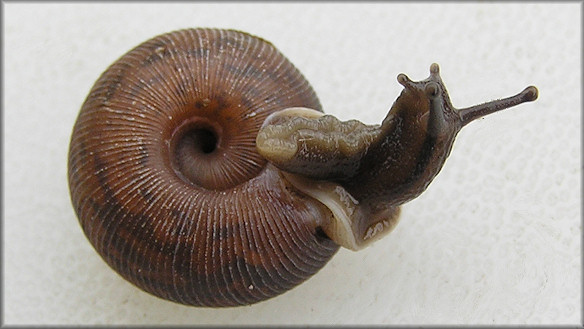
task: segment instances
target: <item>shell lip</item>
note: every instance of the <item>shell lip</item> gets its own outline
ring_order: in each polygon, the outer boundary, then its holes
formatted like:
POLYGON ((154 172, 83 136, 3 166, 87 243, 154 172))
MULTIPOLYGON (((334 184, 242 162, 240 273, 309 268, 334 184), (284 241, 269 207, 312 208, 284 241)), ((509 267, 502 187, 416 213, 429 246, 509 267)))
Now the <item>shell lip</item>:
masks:
POLYGON ((343 187, 339 184, 327 181, 317 181, 291 173, 281 172, 286 180, 298 190, 317 201, 330 212, 330 216, 318 223, 327 236, 340 246, 353 251, 361 250, 371 245, 393 231, 399 221, 400 207, 390 207, 374 212, 366 205, 361 203, 356 199, 343 187))

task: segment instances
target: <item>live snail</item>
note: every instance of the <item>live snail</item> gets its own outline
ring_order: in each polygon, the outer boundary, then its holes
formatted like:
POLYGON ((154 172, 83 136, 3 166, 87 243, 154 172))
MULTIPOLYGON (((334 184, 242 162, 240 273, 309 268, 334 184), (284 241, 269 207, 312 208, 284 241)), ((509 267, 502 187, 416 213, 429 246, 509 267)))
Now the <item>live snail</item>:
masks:
POLYGON ((321 269, 341 247, 357 251, 391 231, 399 219, 399 206, 421 194, 443 166, 459 130, 474 119, 537 98, 537 89, 531 85, 515 96, 467 108, 455 109, 440 78, 438 64, 431 64, 429 78, 415 83, 402 73, 397 80, 404 88, 381 125, 366 125, 354 120, 344 122, 323 113, 318 97, 303 76, 271 43, 241 31, 216 29, 187 29, 160 35, 137 46, 113 63, 98 79, 81 108, 72 133, 68 162, 68 176, 72 203, 86 237, 109 266, 134 285, 158 297, 187 305, 217 307, 246 305, 269 299, 297 286, 321 269))

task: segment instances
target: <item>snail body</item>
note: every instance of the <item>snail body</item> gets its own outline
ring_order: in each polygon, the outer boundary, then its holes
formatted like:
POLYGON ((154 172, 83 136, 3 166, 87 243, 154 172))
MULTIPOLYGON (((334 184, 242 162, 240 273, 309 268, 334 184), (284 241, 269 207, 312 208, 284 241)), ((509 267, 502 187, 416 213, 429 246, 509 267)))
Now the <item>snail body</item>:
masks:
POLYGON ((160 35, 141 44, 124 55, 108 68, 95 83, 82 107, 74 127, 69 150, 68 175, 72 203, 85 235, 106 263, 129 282, 156 296, 186 305, 220 307, 252 304, 278 295, 305 281, 325 265, 341 246, 354 250, 361 249, 390 231, 397 222, 400 205, 419 195, 437 174, 449 153, 457 131, 474 118, 536 98, 537 89, 529 87, 516 96, 467 109, 454 110, 438 74, 438 65, 432 65, 430 79, 414 83, 402 74, 397 79, 405 88, 381 125, 365 125, 354 120, 343 122, 324 114, 315 92, 299 71, 269 42, 242 32, 216 29, 187 29, 160 35))

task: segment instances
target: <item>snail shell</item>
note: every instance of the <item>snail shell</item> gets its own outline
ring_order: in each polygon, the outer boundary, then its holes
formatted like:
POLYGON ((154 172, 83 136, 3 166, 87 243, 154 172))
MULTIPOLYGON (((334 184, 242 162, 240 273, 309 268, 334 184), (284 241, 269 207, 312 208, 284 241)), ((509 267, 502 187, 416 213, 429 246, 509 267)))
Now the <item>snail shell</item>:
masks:
POLYGON ((69 157, 69 180, 72 202, 86 236, 106 262, 124 278, 151 294, 183 304, 215 307, 251 304, 283 293, 310 277, 326 264, 340 247, 318 231, 316 217, 322 216, 309 198, 290 190, 279 171, 257 153, 254 141, 260 127, 268 115, 281 109, 300 106, 320 110, 321 106, 314 91, 298 70, 268 42, 242 32, 208 29, 189 29, 162 35, 143 43, 120 58, 97 80, 81 109, 72 134, 69 157))
POLYGON ((453 108, 436 64, 430 65, 430 78, 415 82, 403 74, 397 76, 404 89, 380 125, 366 125, 354 120, 343 122, 323 112, 314 91, 298 70, 268 42, 242 32, 212 29, 188 29, 160 35, 134 48, 109 67, 96 82, 81 109, 72 133, 69 156, 69 183, 72 201, 84 233, 103 259, 123 277, 145 291, 165 299, 189 305, 221 307, 252 304, 278 295, 294 287, 313 275, 328 262, 341 246, 355 251, 363 248, 391 231, 398 222, 400 205, 420 195, 443 167, 459 129, 475 119, 537 98, 538 90, 531 86, 514 96, 463 109, 453 108))

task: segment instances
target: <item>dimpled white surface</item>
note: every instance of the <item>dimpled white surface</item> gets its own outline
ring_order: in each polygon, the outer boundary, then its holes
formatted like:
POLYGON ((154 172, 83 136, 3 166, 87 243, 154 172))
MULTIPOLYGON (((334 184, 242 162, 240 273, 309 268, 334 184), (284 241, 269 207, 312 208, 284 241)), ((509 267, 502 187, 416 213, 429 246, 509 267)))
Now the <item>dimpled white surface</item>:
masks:
POLYGON ((4 324, 551 324, 581 324, 581 111, 581 3, 549 4, 335 3, 214 3, 56 4, 3 2, 4 34, 4 291, 4 324), (186 27, 216 27, 241 29, 271 41, 300 69, 315 88, 326 111, 344 120, 355 118, 367 123, 380 123, 401 89, 395 78, 401 71, 414 80, 426 79, 431 62, 437 62, 455 107, 463 107, 514 94, 532 83, 540 90, 539 100, 473 122, 460 133, 445 167, 423 195, 403 207, 401 222, 391 234, 360 253, 342 250, 316 275, 290 292, 253 306, 225 309, 194 308, 171 303, 144 293, 122 279, 105 264, 84 237, 69 200, 66 169, 69 137, 80 106, 97 77, 108 65, 131 48, 155 35, 186 27))

